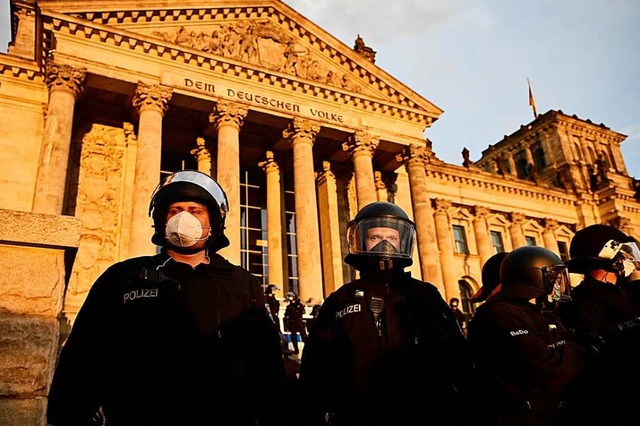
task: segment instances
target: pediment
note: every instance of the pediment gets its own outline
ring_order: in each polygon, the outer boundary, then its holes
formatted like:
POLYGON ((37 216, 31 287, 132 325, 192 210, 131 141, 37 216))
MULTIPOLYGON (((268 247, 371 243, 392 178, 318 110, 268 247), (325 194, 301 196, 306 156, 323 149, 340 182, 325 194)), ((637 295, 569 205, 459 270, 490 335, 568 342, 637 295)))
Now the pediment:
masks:
POLYGON ((45 1, 40 2, 42 9, 65 14, 103 26, 112 27, 191 52, 196 51, 203 55, 221 58, 260 70, 278 74, 315 86, 325 87, 402 107, 435 120, 443 111, 373 64, 372 49, 360 44, 354 48, 347 46, 279 0, 252 2, 244 0, 212 1, 176 0, 159 5, 146 1, 127 1, 117 0, 97 5, 90 1, 45 1))
POLYGON ((255 67, 291 75, 301 79, 331 86, 348 91, 365 94, 375 97, 381 94, 373 88, 366 86, 347 71, 343 70, 341 66, 333 63, 302 40, 268 19, 232 19, 199 26, 183 26, 152 31, 149 35, 185 47, 249 64, 255 67))

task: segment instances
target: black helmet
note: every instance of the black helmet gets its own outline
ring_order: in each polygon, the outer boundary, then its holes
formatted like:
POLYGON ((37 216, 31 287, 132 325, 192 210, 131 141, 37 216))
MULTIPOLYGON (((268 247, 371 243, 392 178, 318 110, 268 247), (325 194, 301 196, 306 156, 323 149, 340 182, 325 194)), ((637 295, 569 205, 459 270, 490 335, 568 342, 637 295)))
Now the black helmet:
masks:
POLYGON ((276 291, 280 290, 280 289, 277 285, 273 284, 269 284, 266 286, 265 293, 268 294, 275 294, 276 291))
POLYGON ((412 254, 416 238, 415 224, 410 220, 405 212, 395 204, 387 202, 374 202, 363 207, 349 224, 347 232, 349 253, 345 258, 345 262, 361 272, 364 267, 368 269, 374 266, 380 269, 388 269, 389 264, 391 268, 411 266, 412 262, 412 254), (388 228, 397 232, 392 231, 393 235, 387 235, 383 229, 377 234, 371 234, 372 230, 379 228, 388 228))
POLYGON ((621 271, 624 266, 621 262, 622 258, 620 255, 627 253, 637 259, 640 255, 637 249, 634 238, 611 226, 600 224, 594 224, 576 232, 570 244, 570 260, 567 262, 571 272, 580 273, 584 273, 587 271, 601 269, 613 272, 621 271))
POLYGON ((152 195, 149 207, 149 215, 153 218, 155 231, 151 241, 157 245, 162 246, 166 245, 165 230, 167 210, 171 203, 185 201, 194 201, 206 205, 211 223, 211 236, 206 247, 212 251, 216 251, 229 245, 229 241, 224 234, 224 223, 229 209, 227 196, 221 187, 213 178, 206 174, 195 170, 183 170, 171 174, 159 184, 152 195))
POLYGON ((534 299, 544 295, 550 295, 553 300, 569 299, 571 287, 567 267, 557 255, 546 248, 535 246, 523 246, 514 250, 503 259, 500 269, 500 278, 502 287, 497 297, 506 298, 534 299))
POLYGON ((498 252, 489 258, 482 267, 481 278, 482 276, 482 285, 475 294, 471 298, 471 303, 479 303, 485 301, 500 283, 500 267, 504 258, 510 253, 506 252, 498 252))

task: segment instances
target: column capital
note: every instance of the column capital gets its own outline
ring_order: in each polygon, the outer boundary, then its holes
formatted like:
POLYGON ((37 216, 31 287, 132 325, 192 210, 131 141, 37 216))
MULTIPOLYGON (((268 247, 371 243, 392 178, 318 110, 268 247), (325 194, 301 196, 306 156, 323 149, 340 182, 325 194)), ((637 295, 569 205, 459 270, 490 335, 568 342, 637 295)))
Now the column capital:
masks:
POLYGON ((83 91, 83 85, 86 75, 86 68, 74 68, 68 65, 58 64, 48 59, 45 64, 45 77, 46 83, 50 91, 60 90, 68 92, 72 94, 76 97, 83 91))
POLYGON ((328 161, 323 161, 321 165, 322 169, 316 173, 316 184, 319 185, 327 181, 327 180, 331 180, 335 181, 335 176, 331 169, 331 163, 328 161))
POLYGON ((489 214, 490 212, 490 208, 483 206, 475 206, 473 210, 475 216, 474 220, 485 220, 489 214))
POLYGON ((510 219, 513 225, 514 224, 519 225, 523 224, 526 218, 526 217, 523 213, 513 212, 510 215, 510 219))
POLYGON ((196 137, 196 147, 190 151, 190 154, 194 156, 197 161, 211 160, 211 155, 210 151, 206 146, 206 140, 202 137, 196 137))
POLYGON ((383 176, 381 171, 377 170, 378 171, 374 171, 374 180, 375 186, 377 190, 383 190, 387 189, 387 186, 383 179, 383 176))
POLYGON ((376 189, 383 190, 385 189, 390 192, 396 193, 398 188, 396 182, 398 174, 386 171, 376 170, 374 173, 374 181, 376 189))
POLYGON ((138 113, 140 113, 145 110, 155 110, 164 115, 168 108, 168 103, 172 96, 172 90, 166 86, 158 85, 151 85, 141 82, 139 82, 136 88, 134 97, 132 103, 138 113))
POLYGON ((291 140, 292 144, 299 142, 305 142, 313 144, 317 135, 320 130, 320 125, 315 122, 296 117, 289 124, 288 128, 283 131, 283 137, 291 140))
POLYGON ((435 215, 448 215, 448 211, 451 206, 452 206, 452 202, 449 200, 439 199, 435 199, 435 215))
POLYGON ((552 232, 556 229, 558 228, 559 224, 557 220, 555 219, 550 218, 546 218, 545 220, 544 218, 544 231, 547 232, 552 232))
POLYGON ((276 160, 275 155, 273 151, 268 150, 265 153, 262 160, 258 163, 258 167, 262 169, 265 174, 268 174, 272 172, 279 172, 279 166, 276 160))
POLYGON ((125 138, 126 144, 129 145, 137 145, 137 137, 135 131, 135 127, 133 123, 125 122, 123 123, 123 127, 125 138))
POLYGON ((349 136, 347 140, 342 145, 343 150, 347 152, 352 156, 362 155, 366 155, 370 158, 372 157, 379 143, 379 138, 363 131, 356 131, 353 135, 349 136))
POLYGON ((219 128, 226 125, 234 127, 239 130, 242 126, 248 112, 247 107, 242 104, 232 102, 224 100, 219 100, 214 107, 213 112, 209 117, 209 121, 216 124, 215 125, 219 128))
POLYGON ((406 167, 419 165, 423 168, 427 160, 427 151, 426 147, 414 145, 412 144, 404 149, 402 152, 396 155, 396 160, 401 163, 405 164, 406 167))

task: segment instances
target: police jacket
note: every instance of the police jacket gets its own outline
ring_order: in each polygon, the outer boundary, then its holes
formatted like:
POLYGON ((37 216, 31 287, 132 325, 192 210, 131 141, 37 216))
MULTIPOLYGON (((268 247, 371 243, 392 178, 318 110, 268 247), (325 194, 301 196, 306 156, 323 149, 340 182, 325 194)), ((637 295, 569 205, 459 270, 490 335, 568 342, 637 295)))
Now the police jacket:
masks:
POLYGON ((302 389, 307 405, 302 417, 307 425, 386 425, 437 424, 442 425, 459 424, 464 416, 462 404, 463 379, 471 367, 467 343, 449 307, 434 285, 413 279, 408 273, 401 272, 383 283, 360 279, 344 285, 327 297, 311 330, 302 355, 300 378, 302 389))
POLYGON ((583 374, 586 360, 584 351, 577 345, 569 340, 563 325, 555 315, 541 312, 540 308, 523 299, 505 299, 499 294, 478 308, 468 326, 468 336, 472 346, 477 373, 482 383, 479 397, 484 399, 487 406, 488 417, 487 424, 513 425, 552 425, 559 424, 563 402, 583 374))
POLYGON ((303 317, 305 313, 305 307, 300 300, 295 300, 290 302, 285 309, 283 321, 285 326, 285 330, 292 332, 305 332, 305 323, 303 317))
POLYGON ((276 320, 279 316, 280 304, 278 300, 275 295, 271 294, 273 295, 268 295, 264 298, 266 298, 266 304, 272 316, 276 320))
POLYGON ((600 335, 612 346, 636 343, 636 348, 640 343, 640 306, 630 297, 622 292, 620 287, 613 284, 601 282, 588 277, 572 290, 572 309, 566 309, 566 321, 570 322, 572 326, 585 328, 590 332, 600 335))
POLYGON ((89 424, 88 419, 102 406, 108 425, 253 425, 256 418, 261 425, 280 424, 274 417, 276 395, 271 390, 285 379, 278 334, 265 309, 264 297, 257 278, 214 253, 209 264, 201 264, 194 268, 187 264, 176 262, 163 252, 153 257, 140 257, 117 263, 106 270, 93 285, 62 350, 49 394, 48 421, 55 426, 89 424))
POLYGON ((613 424, 637 424, 637 408, 638 400, 637 393, 627 391, 631 388, 637 388, 640 378, 640 306, 630 297, 622 292, 621 288, 617 285, 601 282, 587 276, 572 292, 572 300, 567 308, 563 310, 563 317, 579 336, 586 334, 600 337, 602 343, 599 347, 598 357, 594 362, 599 362, 609 378, 608 383, 614 397, 610 404, 615 403, 623 413, 619 416, 625 419, 613 424))

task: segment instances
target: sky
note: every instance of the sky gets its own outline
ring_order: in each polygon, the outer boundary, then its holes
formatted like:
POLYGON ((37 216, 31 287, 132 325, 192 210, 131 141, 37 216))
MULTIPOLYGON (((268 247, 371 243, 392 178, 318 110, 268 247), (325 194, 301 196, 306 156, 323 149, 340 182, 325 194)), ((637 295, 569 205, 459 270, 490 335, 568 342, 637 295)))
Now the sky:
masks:
MULTIPOLYGON (((629 175, 640 178, 640 24, 640 0, 297 0, 284 0, 287 4, 351 48, 358 33, 376 53, 376 65, 444 111, 440 118, 424 133, 433 143, 433 149, 440 160, 459 165, 463 162, 461 151, 469 148, 471 160, 478 160, 483 150, 533 120, 533 112, 529 103, 527 78, 530 82, 538 111, 541 115, 551 109, 604 125, 629 137, 621 145, 629 175)), ((8 0, 0 0, 0 52, 6 52, 9 40, 8 0)))

